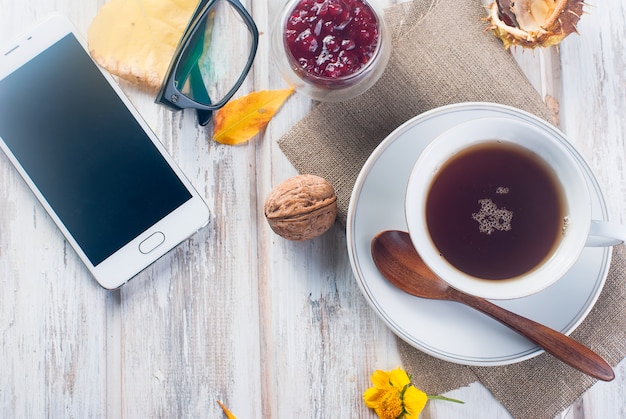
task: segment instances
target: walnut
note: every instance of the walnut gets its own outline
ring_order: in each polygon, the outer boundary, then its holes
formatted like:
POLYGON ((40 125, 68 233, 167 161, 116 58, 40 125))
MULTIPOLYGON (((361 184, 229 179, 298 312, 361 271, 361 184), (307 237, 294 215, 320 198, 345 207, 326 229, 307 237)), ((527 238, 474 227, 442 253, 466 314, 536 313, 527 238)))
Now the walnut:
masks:
POLYGON ((334 223, 337 213, 337 199, 333 187, 324 179, 318 176, 305 174, 290 178, 281 183, 270 193, 265 202, 264 212, 270 226, 275 233, 289 240, 303 241, 316 237, 327 231, 334 223))

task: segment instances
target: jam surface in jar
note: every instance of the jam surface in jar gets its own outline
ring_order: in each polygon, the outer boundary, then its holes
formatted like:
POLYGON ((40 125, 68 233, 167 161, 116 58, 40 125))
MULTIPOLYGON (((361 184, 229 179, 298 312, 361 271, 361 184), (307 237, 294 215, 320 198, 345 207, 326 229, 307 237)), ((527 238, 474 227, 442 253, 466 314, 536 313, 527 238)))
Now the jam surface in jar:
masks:
POLYGON ((285 44, 300 72, 319 78, 330 79, 338 79, 355 74, 367 64, 375 54, 379 39, 379 28, 376 14, 364 0, 299 0, 291 11, 286 21, 284 30, 285 44))

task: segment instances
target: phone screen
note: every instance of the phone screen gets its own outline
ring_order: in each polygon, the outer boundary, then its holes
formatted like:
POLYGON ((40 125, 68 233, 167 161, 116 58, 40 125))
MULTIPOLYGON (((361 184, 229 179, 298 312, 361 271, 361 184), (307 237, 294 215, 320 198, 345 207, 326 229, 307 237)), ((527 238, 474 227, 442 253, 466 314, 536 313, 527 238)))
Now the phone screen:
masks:
POLYGON ((158 221, 191 198, 191 194, 168 164, 74 36, 69 34, 0 81, 0 136, 14 155, 94 266, 100 263, 158 221))

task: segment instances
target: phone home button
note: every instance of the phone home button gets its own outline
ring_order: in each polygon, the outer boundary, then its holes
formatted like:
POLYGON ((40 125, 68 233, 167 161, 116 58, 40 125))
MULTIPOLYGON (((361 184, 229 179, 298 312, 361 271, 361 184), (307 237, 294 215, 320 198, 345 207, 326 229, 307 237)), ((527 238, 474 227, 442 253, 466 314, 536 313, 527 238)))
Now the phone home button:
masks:
POLYGON ((165 235, 161 232, 155 232, 139 244, 139 248, 140 252, 146 254, 152 251, 160 245, 165 241, 165 235))

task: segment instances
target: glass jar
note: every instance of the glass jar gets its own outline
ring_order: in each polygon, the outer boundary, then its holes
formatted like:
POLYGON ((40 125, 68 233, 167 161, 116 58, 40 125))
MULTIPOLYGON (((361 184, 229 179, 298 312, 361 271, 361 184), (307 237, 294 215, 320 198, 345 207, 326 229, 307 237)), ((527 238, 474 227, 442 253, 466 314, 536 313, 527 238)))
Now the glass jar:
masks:
POLYGON ((379 10, 366 0, 290 0, 282 10, 273 27, 271 45, 273 58, 285 80, 297 90, 316 100, 332 102, 347 100, 361 94, 371 87, 381 76, 389 59, 391 47, 390 33, 379 10))

